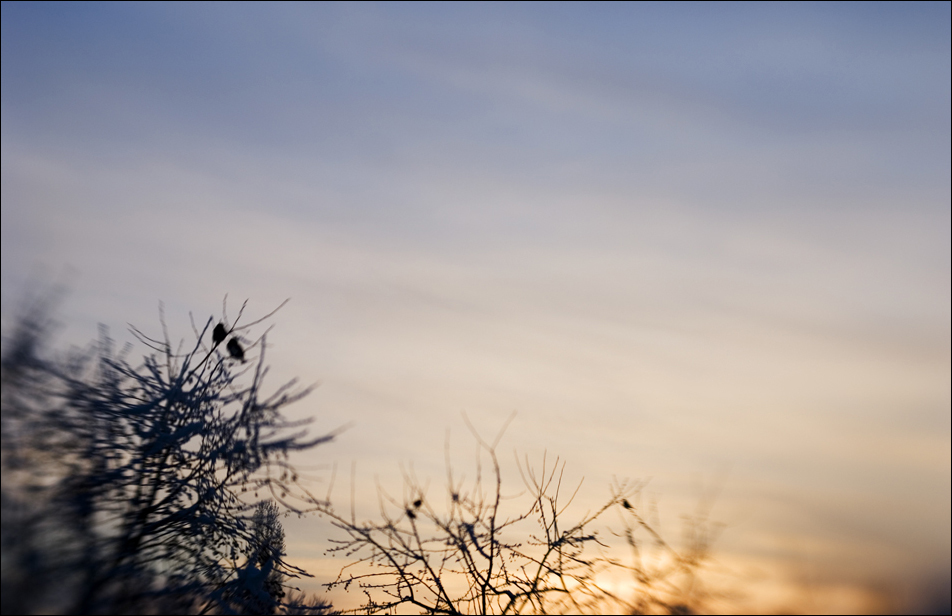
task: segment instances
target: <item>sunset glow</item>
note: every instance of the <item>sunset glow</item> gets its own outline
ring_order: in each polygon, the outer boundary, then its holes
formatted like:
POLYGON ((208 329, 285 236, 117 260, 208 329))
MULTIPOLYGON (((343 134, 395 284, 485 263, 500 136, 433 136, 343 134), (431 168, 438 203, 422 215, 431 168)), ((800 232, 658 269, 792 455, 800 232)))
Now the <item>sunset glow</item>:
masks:
MULTIPOLYGON (((399 497, 408 470, 445 501, 446 442, 454 471, 473 481, 475 444, 462 415, 488 439, 516 412, 499 445, 507 496, 524 490, 515 460, 562 459, 568 484, 583 484, 568 514, 578 517, 603 503, 615 478, 645 479, 644 506, 655 507, 662 532, 678 544, 684 517, 706 502, 720 527, 707 584, 724 592, 711 609, 774 612, 903 612, 948 608, 952 518, 950 157, 950 3, 698 4, 109 4, 2 3, 2 302, 5 328, 28 289, 52 281, 68 286, 58 344, 86 344, 102 322, 124 343, 126 324, 157 331, 160 300, 174 338, 191 338, 190 311, 200 322, 247 299, 254 319, 291 297, 268 337, 271 385, 296 377, 320 387, 293 408, 296 416, 317 418, 313 430, 341 435, 299 457, 320 491, 347 508, 352 486, 360 515, 376 515, 378 485, 399 497)), ((325 554, 335 531, 325 518, 286 518, 288 558, 313 574, 304 587, 319 592, 344 563, 325 554)), ((329 597, 341 610, 360 605, 361 593, 335 590, 329 597)))

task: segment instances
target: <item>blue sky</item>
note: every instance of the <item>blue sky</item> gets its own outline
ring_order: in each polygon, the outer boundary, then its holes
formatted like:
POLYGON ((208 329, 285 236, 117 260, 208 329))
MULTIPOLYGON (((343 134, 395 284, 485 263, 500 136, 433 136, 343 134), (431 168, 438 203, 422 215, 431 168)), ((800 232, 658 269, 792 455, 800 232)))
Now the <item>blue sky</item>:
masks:
MULTIPOLYGON (((94 337, 96 323, 152 325, 158 299, 185 337, 188 312, 216 314, 226 292, 262 313, 291 296, 272 339, 276 375, 322 381, 301 410, 328 428, 353 424, 338 442, 314 454, 315 464, 358 462, 368 487, 404 462, 440 478, 444 432, 465 443, 461 411, 490 433, 514 410, 511 447, 561 454, 600 498, 612 475, 650 476, 673 521, 691 503, 695 478, 728 475, 720 504, 729 523, 722 554, 745 564, 767 562, 795 577, 811 566, 836 583, 870 585, 899 574, 948 576, 950 545, 950 9, 948 3, 700 4, 38 4, 2 3, 2 293, 5 319, 28 283, 43 273, 70 279, 66 340, 94 337)), ((295 525, 298 543, 318 567, 322 531, 295 525)))

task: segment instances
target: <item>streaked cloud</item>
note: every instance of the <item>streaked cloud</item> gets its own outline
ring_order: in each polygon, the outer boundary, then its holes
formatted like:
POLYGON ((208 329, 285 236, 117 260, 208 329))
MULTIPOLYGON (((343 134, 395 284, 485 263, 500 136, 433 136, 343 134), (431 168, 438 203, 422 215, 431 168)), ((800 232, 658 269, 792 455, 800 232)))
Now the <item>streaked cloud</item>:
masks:
MULTIPOLYGON (((445 431, 463 444, 462 410, 489 433, 517 409, 511 441, 527 453, 558 452, 592 485, 618 475, 649 475, 672 513, 692 505, 691 477, 729 468, 720 506, 737 525, 724 539, 725 558, 822 568, 830 585, 901 572, 948 570, 950 505, 950 57, 948 4, 807 5, 285 5, 222 9, 216 6, 3 4, 2 259, 4 312, 39 265, 75 268, 72 341, 91 337, 97 320, 113 325, 154 323, 156 299, 187 334, 187 311, 216 312, 225 292, 265 311, 292 295, 273 335, 275 373, 323 382, 301 413, 315 412, 327 429, 353 423, 338 443, 316 452, 314 463, 359 461, 370 490, 374 474, 399 480, 396 464, 410 462, 440 478, 445 431)), ((320 540, 298 527, 302 546, 320 540)))

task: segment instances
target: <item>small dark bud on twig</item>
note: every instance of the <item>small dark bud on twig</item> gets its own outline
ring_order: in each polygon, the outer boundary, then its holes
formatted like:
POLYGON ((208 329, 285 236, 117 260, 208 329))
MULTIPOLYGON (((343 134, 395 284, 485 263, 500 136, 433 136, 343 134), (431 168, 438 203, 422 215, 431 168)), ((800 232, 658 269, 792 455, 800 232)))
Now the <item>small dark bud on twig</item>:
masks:
POLYGON ((231 357, 242 362, 246 361, 245 360, 244 355, 244 351, 237 339, 238 338, 232 337, 229 341, 227 345, 227 349, 230 353, 231 357))
POLYGON ((219 322, 216 326, 213 331, 213 342, 216 346, 222 342, 227 337, 227 332, 223 324, 219 322))

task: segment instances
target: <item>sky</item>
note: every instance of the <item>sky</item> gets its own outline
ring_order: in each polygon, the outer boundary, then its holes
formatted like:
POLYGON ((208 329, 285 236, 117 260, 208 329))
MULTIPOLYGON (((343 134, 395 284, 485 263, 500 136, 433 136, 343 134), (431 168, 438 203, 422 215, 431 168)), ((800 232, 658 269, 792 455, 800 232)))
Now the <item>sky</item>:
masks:
MULTIPOLYGON (((446 436, 464 468, 474 447, 462 414, 484 435, 493 435, 516 413, 500 444, 506 455, 561 455, 571 478, 584 480, 579 511, 605 500, 612 477, 645 478, 670 535, 707 489, 719 491, 712 514, 726 525, 715 554, 753 596, 758 610, 837 611, 903 609, 923 584, 948 584, 950 572, 950 309, 951 23, 949 3, 328 4, 2 3, 2 313, 7 324, 28 289, 45 280, 65 282, 62 342, 84 343, 103 322, 122 340, 127 323, 157 330, 160 300, 173 332, 190 337, 189 312, 201 321, 249 299, 248 315, 261 317, 289 297, 268 339, 273 384, 295 377, 320 385, 294 412, 316 418, 315 431, 346 430, 300 462, 319 474, 354 465, 360 497, 372 503, 376 482, 399 494, 402 467, 441 482, 446 436)), ((290 558, 323 577, 339 564, 323 557, 331 529, 309 519, 287 521, 290 558)))

